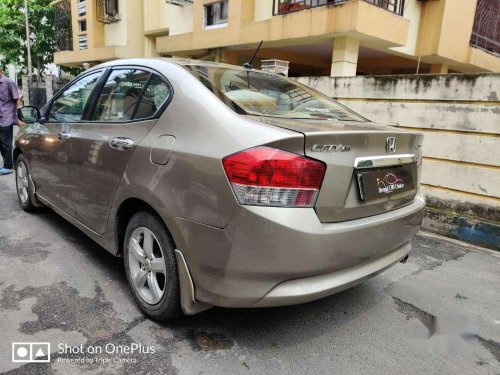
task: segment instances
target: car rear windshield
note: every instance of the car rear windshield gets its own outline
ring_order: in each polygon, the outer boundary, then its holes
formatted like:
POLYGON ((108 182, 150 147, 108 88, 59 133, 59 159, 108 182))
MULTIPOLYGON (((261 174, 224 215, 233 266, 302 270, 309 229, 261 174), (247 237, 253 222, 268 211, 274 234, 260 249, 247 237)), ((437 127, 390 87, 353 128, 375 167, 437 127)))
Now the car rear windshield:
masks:
POLYGON ((366 120, 335 101, 309 88, 282 76, 258 71, 223 67, 199 65, 188 65, 184 67, 227 105, 237 113, 262 116, 303 119, 321 119, 343 121, 355 121, 362 122, 366 120))

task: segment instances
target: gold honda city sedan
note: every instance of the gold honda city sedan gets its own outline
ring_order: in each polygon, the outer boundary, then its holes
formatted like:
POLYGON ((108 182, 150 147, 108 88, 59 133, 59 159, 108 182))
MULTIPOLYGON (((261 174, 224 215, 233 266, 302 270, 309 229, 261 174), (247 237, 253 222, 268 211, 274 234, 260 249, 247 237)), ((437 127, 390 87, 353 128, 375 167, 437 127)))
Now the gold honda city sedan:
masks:
POLYGON ((214 306, 242 308, 279 306, 302 303, 334 294, 377 274, 409 256, 411 239, 420 227, 425 202, 419 187, 422 135, 370 122, 337 102, 286 77, 242 67, 198 61, 167 59, 118 60, 88 69, 53 97, 42 109, 26 106, 18 111, 26 126, 17 136, 14 154, 18 197, 22 208, 29 212, 41 206, 49 206, 114 255, 123 257, 130 288, 140 308, 151 318, 165 320, 182 313, 194 314, 214 306))

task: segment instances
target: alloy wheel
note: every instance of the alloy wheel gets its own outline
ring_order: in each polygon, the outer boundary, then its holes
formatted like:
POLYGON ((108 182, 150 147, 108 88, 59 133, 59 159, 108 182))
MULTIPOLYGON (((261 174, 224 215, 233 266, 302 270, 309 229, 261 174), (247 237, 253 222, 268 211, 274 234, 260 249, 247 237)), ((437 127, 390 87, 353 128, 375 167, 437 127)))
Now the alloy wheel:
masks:
POLYGON ((24 163, 20 162, 17 167, 17 188, 19 197, 22 203, 24 204, 28 201, 29 197, 29 189, 28 174, 27 169, 24 163))
POLYGON ((145 227, 139 227, 132 232, 128 247, 129 256, 128 264, 133 286, 144 301, 151 305, 158 304, 161 300, 165 291, 167 275, 165 261, 159 242, 151 230, 145 227))

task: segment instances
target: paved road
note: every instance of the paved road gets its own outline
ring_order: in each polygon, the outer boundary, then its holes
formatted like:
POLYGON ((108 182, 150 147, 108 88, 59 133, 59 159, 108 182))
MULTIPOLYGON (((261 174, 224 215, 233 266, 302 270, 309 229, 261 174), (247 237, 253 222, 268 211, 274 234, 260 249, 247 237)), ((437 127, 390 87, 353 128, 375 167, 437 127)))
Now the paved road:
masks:
POLYGON ((285 308, 236 310, 215 308, 198 316, 186 317, 170 323, 156 323, 144 318, 136 307, 128 290, 121 260, 111 256, 69 224, 49 210, 30 215, 19 209, 15 194, 13 176, 0 177, 0 372, 19 374, 57 373, 62 374, 172 373, 187 374, 363 374, 500 374, 500 257, 486 253, 471 251, 464 247, 419 235, 414 242, 414 250, 408 263, 399 265, 359 286, 329 298, 307 304, 285 308), (51 342, 51 363, 24 364, 11 362, 11 342, 51 342), (143 353, 148 348, 150 353, 107 354, 106 350, 124 350, 140 342, 143 353), (75 353, 83 343, 83 350, 103 350, 102 355, 75 353), (58 353, 60 345, 66 344, 74 354, 58 353))

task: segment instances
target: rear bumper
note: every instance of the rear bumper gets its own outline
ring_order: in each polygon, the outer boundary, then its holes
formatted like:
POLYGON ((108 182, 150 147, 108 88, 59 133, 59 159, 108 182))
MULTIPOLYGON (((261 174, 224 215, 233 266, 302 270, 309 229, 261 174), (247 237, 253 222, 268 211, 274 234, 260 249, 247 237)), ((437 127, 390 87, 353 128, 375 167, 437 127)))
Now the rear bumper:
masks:
POLYGON ((325 297, 340 292, 358 284, 371 277, 375 276, 403 259, 411 251, 411 245, 408 243, 386 255, 346 269, 330 273, 305 278, 286 281, 280 284, 274 288, 252 307, 265 307, 289 305, 304 303, 325 297))
POLYGON ((239 206, 226 228, 220 229, 181 219, 173 219, 167 222, 178 248, 185 257, 194 285, 196 299, 215 306, 232 307, 258 307, 296 304, 324 297, 348 288, 382 271, 406 256, 410 250, 409 242, 419 229, 422 219, 425 201, 420 191, 412 204, 393 211, 371 217, 336 223, 321 223, 313 208, 284 208, 239 206))

